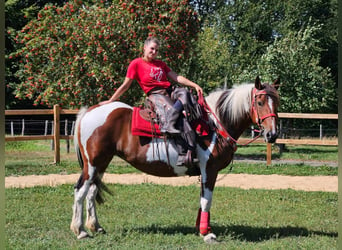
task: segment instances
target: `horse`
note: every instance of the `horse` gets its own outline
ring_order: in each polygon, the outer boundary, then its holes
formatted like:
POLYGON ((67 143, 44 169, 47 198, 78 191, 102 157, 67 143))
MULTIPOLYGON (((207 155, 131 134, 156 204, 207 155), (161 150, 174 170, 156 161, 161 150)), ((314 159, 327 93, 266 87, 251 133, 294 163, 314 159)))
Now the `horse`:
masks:
MULTIPOLYGON (((101 180, 107 167, 114 156, 119 156, 137 169, 148 174, 163 177, 186 176, 188 172, 187 166, 176 166, 178 155, 174 139, 154 138, 132 135, 131 129, 132 107, 122 102, 117 101, 104 105, 94 105, 87 109, 81 108, 77 117, 74 137, 76 151, 82 170, 80 177, 74 188, 74 195, 73 214, 70 228, 80 240, 89 236, 83 224, 83 206, 86 198, 86 227, 93 232, 106 233, 99 223, 97 216, 95 202, 103 202, 100 191, 109 191, 101 180)), ((228 166, 232 159, 237 147, 237 141, 244 131, 253 124, 257 124, 260 128, 265 141, 273 144, 278 136, 277 125, 278 120, 277 111, 279 104, 279 96, 277 90, 279 83, 279 78, 271 84, 261 82, 257 76, 254 83, 244 83, 225 90, 218 90, 208 95, 205 99, 205 104, 209 119, 217 128, 206 136, 197 139, 197 156, 199 161, 198 166, 201 185, 199 207, 196 225, 199 234, 205 238, 215 240, 216 236, 213 232, 210 225, 210 211, 215 184, 219 171, 228 166)))

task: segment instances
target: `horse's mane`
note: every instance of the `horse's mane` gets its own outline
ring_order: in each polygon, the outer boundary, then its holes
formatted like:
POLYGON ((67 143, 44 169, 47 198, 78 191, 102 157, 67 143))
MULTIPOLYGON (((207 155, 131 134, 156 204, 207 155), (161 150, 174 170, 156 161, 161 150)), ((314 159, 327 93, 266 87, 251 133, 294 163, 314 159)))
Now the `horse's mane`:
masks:
MULTIPOLYGON (((207 102, 213 111, 223 124, 237 124, 239 120, 246 117, 249 113, 251 109, 251 98, 252 90, 255 85, 250 83, 243 83, 245 84, 235 85, 230 89, 224 90, 217 90, 211 93, 206 99, 207 102)), ((279 104, 279 97, 277 91, 268 84, 263 84, 264 89, 271 97, 274 101, 277 107, 279 104)))
POLYGON ((235 85, 230 89, 221 91, 221 94, 216 103, 215 108, 216 113, 221 122, 225 124, 237 124, 238 121, 249 113, 251 108, 251 94, 254 84, 243 84, 239 85, 235 85))

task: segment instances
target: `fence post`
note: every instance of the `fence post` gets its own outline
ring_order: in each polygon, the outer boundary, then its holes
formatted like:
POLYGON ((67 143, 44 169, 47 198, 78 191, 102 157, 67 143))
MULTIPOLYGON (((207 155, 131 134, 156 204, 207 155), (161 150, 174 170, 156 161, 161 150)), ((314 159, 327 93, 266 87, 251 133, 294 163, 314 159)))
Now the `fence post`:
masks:
MULTIPOLYGON (((54 133, 54 121, 51 121, 51 134, 53 137, 54 133)), ((51 150, 53 151, 55 147, 54 146, 54 139, 52 139, 51 142, 51 150)))
POLYGON ((14 136, 14 130, 13 121, 10 122, 11 126, 11 136, 14 136))
POLYGON ((266 152, 267 158, 266 164, 267 166, 271 165, 272 151, 272 145, 271 143, 267 143, 267 154, 266 152))
POLYGON ((54 109, 53 107, 54 113, 54 147, 55 151, 54 158, 54 163, 56 164, 60 163, 60 110, 59 105, 54 105, 54 109))
POLYGON ((24 136, 25 126, 25 121, 26 120, 22 119, 22 130, 21 135, 24 136))
MULTIPOLYGON (((66 148, 68 154, 70 151, 70 141, 68 137, 66 140, 66 148)), ((69 120, 65 119, 65 136, 68 136, 68 121, 69 120)))
POLYGON ((46 136, 47 135, 48 127, 48 120, 45 121, 45 126, 44 135, 46 136))

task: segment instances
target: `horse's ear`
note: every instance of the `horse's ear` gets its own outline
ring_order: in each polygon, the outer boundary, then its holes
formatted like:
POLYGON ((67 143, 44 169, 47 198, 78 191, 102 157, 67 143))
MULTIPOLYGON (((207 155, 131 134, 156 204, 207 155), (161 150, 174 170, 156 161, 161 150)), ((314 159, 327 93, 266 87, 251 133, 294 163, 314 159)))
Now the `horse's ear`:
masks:
POLYGON ((277 91, 280 85, 280 78, 279 77, 273 82, 272 86, 273 86, 277 91))
POLYGON ((262 85, 261 81, 260 80, 259 76, 258 75, 255 80, 255 88, 259 90, 261 90, 263 88, 262 85))

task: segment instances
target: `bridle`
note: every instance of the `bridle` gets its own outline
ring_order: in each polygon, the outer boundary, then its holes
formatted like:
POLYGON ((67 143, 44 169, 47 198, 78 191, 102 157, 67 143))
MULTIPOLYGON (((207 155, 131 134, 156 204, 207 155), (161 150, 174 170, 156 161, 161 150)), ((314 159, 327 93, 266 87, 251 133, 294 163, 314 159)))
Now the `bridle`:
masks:
POLYGON ((254 114, 257 119, 256 120, 258 127, 263 129, 262 122, 266 119, 270 117, 276 117, 278 116, 274 113, 270 113, 265 115, 261 117, 260 118, 256 105, 257 107, 257 103, 256 100, 258 96, 263 95, 268 95, 266 91, 264 90, 259 90, 255 88, 253 88, 252 95, 253 95, 251 109, 251 116, 252 116, 254 112, 254 114))
MULTIPOLYGON (((241 146, 245 146, 251 143, 259 138, 262 134, 264 130, 262 123, 264 120, 270 117, 276 117, 278 116, 274 113, 270 113, 260 117, 258 111, 256 107, 257 103, 256 102, 256 98, 261 95, 268 95, 266 91, 264 90, 259 90, 254 87, 252 91, 252 95, 253 95, 252 99, 251 110, 251 119, 252 117, 253 112, 257 118, 257 126, 258 126, 260 130, 254 129, 254 131, 259 132, 259 135, 255 137, 246 143, 244 144, 238 144, 241 146)), ((206 102, 202 95, 200 95, 198 101, 204 108, 208 113, 212 114, 216 121, 219 126, 219 128, 217 128, 217 133, 219 134, 228 141, 234 150, 235 152, 237 149, 237 140, 231 136, 223 126, 220 121, 212 110, 206 102)))

